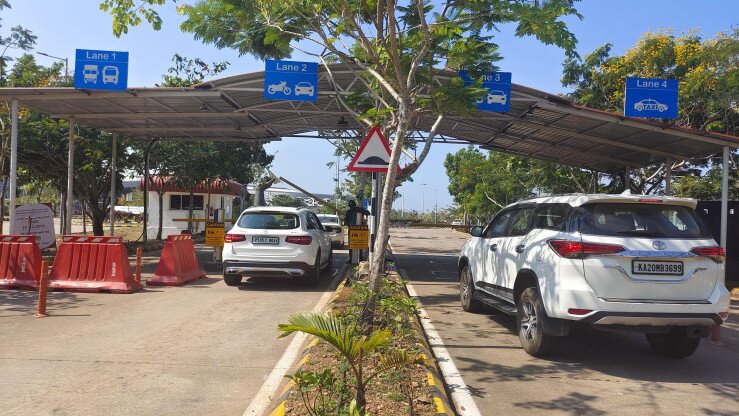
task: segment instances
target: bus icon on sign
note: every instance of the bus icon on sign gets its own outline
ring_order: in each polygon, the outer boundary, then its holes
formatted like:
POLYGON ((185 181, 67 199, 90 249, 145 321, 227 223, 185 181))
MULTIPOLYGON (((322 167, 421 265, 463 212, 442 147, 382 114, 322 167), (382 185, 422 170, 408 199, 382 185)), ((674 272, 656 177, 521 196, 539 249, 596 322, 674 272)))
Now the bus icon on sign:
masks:
POLYGON ((119 69, 115 66, 105 66, 103 69, 103 83, 106 84, 110 83, 117 84, 119 80, 119 69))

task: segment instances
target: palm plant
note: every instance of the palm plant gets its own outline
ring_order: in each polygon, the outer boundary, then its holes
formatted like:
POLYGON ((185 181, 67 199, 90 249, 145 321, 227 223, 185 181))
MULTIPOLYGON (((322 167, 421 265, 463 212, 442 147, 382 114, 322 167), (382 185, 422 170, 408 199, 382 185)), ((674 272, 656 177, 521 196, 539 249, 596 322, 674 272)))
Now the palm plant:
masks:
POLYGON ((282 332, 280 337, 284 337, 296 332, 302 332, 313 335, 333 346, 348 363, 356 381, 356 407, 360 415, 364 415, 366 406, 366 391, 368 383, 377 376, 391 369, 413 364, 424 364, 424 359, 421 355, 403 350, 382 351, 388 347, 391 337, 391 332, 386 329, 376 330, 367 335, 362 335, 354 324, 348 325, 340 319, 331 315, 322 315, 314 313, 298 313, 289 317, 287 324, 281 324, 277 327, 282 332), (366 371, 365 362, 366 358, 376 352, 378 364, 370 373, 366 371))

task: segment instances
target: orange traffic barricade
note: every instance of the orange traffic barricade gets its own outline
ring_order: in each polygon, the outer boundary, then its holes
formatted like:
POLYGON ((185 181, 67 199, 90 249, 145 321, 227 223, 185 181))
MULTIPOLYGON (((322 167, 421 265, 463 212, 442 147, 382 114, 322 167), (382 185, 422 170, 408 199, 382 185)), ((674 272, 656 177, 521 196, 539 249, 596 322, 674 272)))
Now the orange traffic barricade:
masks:
POLYGON ((81 292, 97 292, 106 291, 114 293, 131 293, 142 288, 141 284, 135 281, 131 269, 126 248, 120 237, 91 236, 63 236, 62 241, 58 248, 56 257, 49 278, 48 288, 52 289, 81 292))
POLYGON ((34 289, 38 288, 41 271, 41 256, 39 247, 35 236, 31 235, 0 235, 0 289, 16 288, 21 289, 34 289))
POLYGON ((205 272, 201 270, 195 254, 194 244, 190 235, 170 235, 167 240, 163 248, 157 268, 154 275, 147 281, 147 285, 158 286, 180 286, 190 281, 205 277, 205 272))

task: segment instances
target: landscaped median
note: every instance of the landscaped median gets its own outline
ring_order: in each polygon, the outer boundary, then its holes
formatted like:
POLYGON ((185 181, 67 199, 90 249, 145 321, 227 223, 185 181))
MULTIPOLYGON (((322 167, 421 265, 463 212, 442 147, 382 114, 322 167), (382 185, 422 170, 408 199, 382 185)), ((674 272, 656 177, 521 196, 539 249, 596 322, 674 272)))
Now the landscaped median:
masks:
POLYGON ((351 416, 372 415, 416 415, 423 416, 454 415, 445 387, 418 318, 416 301, 409 297, 402 279, 394 270, 393 264, 389 263, 382 284, 372 325, 363 327, 358 322, 369 293, 366 281, 366 263, 359 266, 337 289, 325 313, 321 314, 304 313, 291 316, 288 322, 279 326, 282 336, 296 332, 305 332, 312 335, 302 357, 288 376, 288 381, 273 406, 270 416, 295 415, 347 415, 351 416))

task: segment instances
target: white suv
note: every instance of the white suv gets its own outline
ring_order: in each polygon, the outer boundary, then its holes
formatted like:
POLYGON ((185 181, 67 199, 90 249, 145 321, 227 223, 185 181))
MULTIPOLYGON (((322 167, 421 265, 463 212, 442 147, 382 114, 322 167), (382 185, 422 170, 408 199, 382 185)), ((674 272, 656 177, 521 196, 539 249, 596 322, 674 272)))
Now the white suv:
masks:
POLYGON ((232 229, 226 234, 223 252, 223 274, 225 283, 230 286, 239 285, 243 276, 254 277, 299 277, 305 284, 313 285, 318 283, 321 271, 329 269, 333 262, 333 253, 331 247, 331 241, 316 214, 309 210, 286 207, 276 207, 271 206, 249 208, 243 212, 232 229))
POLYGON ((464 311, 478 311, 486 304, 517 316, 519 338, 526 352, 535 356, 544 354, 551 344, 551 336, 566 336, 573 321, 615 329, 643 331, 653 352, 669 357, 683 358, 692 354, 713 325, 721 325, 728 316, 730 295, 724 284, 724 253, 694 211, 696 200, 682 198, 621 195, 572 195, 540 198, 518 202, 501 210, 485 228, 473 227, 459 258, 460 298, 464 311))

